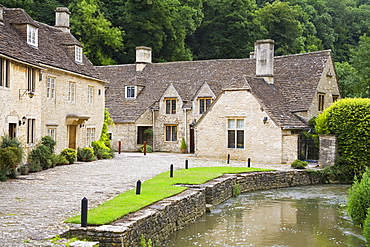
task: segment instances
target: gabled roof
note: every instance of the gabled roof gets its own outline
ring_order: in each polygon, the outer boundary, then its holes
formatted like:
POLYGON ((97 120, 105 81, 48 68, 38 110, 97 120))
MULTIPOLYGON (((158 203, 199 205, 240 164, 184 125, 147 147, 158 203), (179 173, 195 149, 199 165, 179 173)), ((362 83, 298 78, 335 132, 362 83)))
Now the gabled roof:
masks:
POLYGON ((97 71, 91 62, 83 54, 83 64, 77 63, 68 50, 68 45, 77 45, 83 47, 70 33, 64 32, 59 29, 33 20, 23 9, 15 8, 4 8, 3 20, 3 24, 0 24, 0 56, 2 55, 15 60, 37 66, 41 66, 45 65, 55 68, 72 72, 100 80, 100 77, 97 71), (33 25, 38 28, 38 47, 33 47, 28 44, 26 38, 22 34, 20 27, 27 24, 33 25))
POLYGON ((167 86, 172 83, 184 101, 191 101, 202 85, 206 82, 214 93, 216 95, 231 87, 249 88, 272 115, 279 125, 285 128, 299 128, 305 125, 291 114, 292 111, 307 111, 311 104, 323 70, 330 55, 330 50, 316 52, 276 57, 274 61, 275 84, 271 86, 261 79, 255 78, 255 59, 225 59, 160 63, 147 64, 143 71, 136 71, 135 64, 126 65, 104 66, 96 67, 102 76, 111 83, 106 95, 106 104, 115 122, 133 122, 139 118, 148 107, 158 102, 167 86), (139 94, 135 102, 131 102, 124 97, 124 87, 134 83, 131 79, 137 77, 146 82, 140 84, 146 88, 139 94), (248 82, 239 78, 246 77, 248 82), (150 93, 143 94, 148 89, 150 93), (118 97, 119 91, 123 93, 118 97), (279 98, 279 101, 273 100, 279 98))

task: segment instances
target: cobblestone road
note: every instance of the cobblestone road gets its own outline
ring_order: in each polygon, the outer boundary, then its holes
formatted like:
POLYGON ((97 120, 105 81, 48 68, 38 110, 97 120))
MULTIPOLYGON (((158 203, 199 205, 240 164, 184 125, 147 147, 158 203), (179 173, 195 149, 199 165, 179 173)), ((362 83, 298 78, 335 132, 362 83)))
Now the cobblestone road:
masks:
MULTIPOLYGON (((170 164, 174 164, 175 169, 183 168, 187 158, 189 162, 189 167, 225 166, 227 161, 198 159, 187 155, 163 153, 152 153, 145 156, 140 153, 122 153, 110 160, 101 160, 88 163, 77 163, 72 165, 62 166, 10 180, 0 183, 0 246, 10 246, 14 247, 29 246, 54 246, 49 239, 64 232, 68 229, 68 225, 63 223, 64 220, 79 213, 81 204, 81 200, 84 196, 89 199, 89 208, 92 208, 127 190, 134 188, 137 180, 144 181, 158 174, 169 170, 170 164)), ((269 166, 252 164, 253 167, 258 167, 280 169, 290 169, 289 165, 273 165, 269 166)), ((232 166, 246 166, 245 162, 230 161, 232 166)))

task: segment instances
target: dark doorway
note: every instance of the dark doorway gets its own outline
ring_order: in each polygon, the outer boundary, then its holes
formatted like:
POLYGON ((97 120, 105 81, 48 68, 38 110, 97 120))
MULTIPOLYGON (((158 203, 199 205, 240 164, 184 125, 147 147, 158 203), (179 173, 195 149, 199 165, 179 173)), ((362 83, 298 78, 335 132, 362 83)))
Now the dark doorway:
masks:
POLYGON ((137 135, 137 144, 144 144, 144 142, 145 140, 147 144, 153 146, 153 131, 151 126, 138 126, 137 135))
POLYGON ((191 153, 194 153, 195 151, 195 139, 194 128, 191 124, 190 127, 190 141, 189 150, 190 148, 189 152, 191 153))
POLYGON ((17 124, 15 123, 9 123, 9 134, 10 138, 15 138, 16 136, 17 124))
POLYGON ((298 143, 299 151, 298 156, 299 160, 306 160, 315 161, 319 159, 319 139, 317 134, 314 134, 308 131, 304 131, 300 133, 298 143))

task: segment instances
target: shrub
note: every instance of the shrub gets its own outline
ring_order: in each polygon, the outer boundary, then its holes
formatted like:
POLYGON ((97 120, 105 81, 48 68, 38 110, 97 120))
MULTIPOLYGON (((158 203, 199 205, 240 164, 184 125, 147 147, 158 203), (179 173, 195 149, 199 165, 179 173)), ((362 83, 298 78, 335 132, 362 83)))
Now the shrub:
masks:
POLYGON ((233 189, 233 197, 236 197, 240 195, 241 193, 240 185, 238 184, 234 184, 233 189))
MULTIPOLYGON (((4 136, 3 137, 2 135, 1 140, 2 138, 0 148, 5 148, 10 146, 13 147, 17 147, 22 148, 22 146, 20 142, 19 142, 17 138, 12 138, 8 135, 4 136)), ((22 150, 23 152, 23 149, 22 150)))
POLYGON ((364 225, 364 222, 367 216, 368 210, 370 207, 370 170, 368 169, 363 175, 361 181, 356 180, 348 192, 347 206, 346 210, 353 221, 355 225, 362 226, 364 225))
POLYGON ((29 166, 29 172, 38 172, 42 170, 42 167, 39 162, 34 162, 36 163, 30 163, 29 166))
POLYGON ((308 164, 306 161, 301 161, 297 159, 297 160, 294 161, 291 165, 292 168, 299 169, 305 169, 308 164))
POLYGON ((65 157, 68 160, 69 164, 73 164, 76 160, 77 154, 76 150, 71 148, 68 148, 61 151, 60 155, 65 157))
POLYGON ((185 139, 183 136, 182 138, 180 146, 180 149, 185 149, 186 150, 187 149, 187 145, 185 141, 185 139))
MULTIPOLYGON (((153 151, 152 152, 152 147, 151 146, 147 144, 146 147, 146 153, 152 153, 153 151)), ((144 145, 142 145, 139 147, 141 152, 143 153, 144 151, 144 145)))
POLYGON ((95 154, 98 159, 109 159, 113 157, 112 152, 114 151, 107 147, 106 145, 103 141, 99 140, 100 141, 96 141, 92 142, 92 144, 94 151, 95 154))
POLYGON ((367 242, 370 242, 370 208, 368 208, 367 213, 366 220, 365 218, 364 225, 363 234, 367 242))
POLYGON ((364 172, 366 167, 370 162, 370 99, 343 99, 334 103, 321 114, 318 117, 316 121, 316 131, 320 134, 327 134, 336 135, 338 138, 338 150, 341 164, 351 167, 354 170, 360 172, 364 172))
POLYGON ((51 154, 55 153, 54 152, 54 148, 56 144, 56 142, 52 137, 48 136, 44 136, 43 138, 42 136, 41 144, 42 144, 49 148, 51 154))
POLYGON ((325 167, 325 168, 321 170, 323 176, 327 182, 336 181, 349 184, 353 182, 353 179, 356 175, 355 171, 350 167, 349 166, 339 163, 331 166, 325 167))
POLYGON ((53 166, 53 162, 52 157, 53 153, 51 153, 51 151, 49 147, 43 144, 40 144, 34 149, 30 152, 28 162, 31 164, 37 164, 41 166, 43 170, 44 169, 47 169, 53 166))
POLYGON ((11 178, 15 178, 17 173, 16 174, 16 169, 20 161, 21 163, 23 150, 21 148, 12 146, 9 146, 4 148, 0 148, 0 179, 1 181, 5 181, 7 179, 7 175, 10 175, 11 178))
POLYGON ((68 165, 69 163, 69 162, 66 158, 65 156, 58 154, 60 155, 56 155, 55 158, 55 164, 58 165, 68 165))
POLYGON ((86 148, 78 148, 77 153, 77 160, 79 161, 88 162, 96 160, 96 157, 95 157, 93 148, 89 148, 85 147, 86 148))

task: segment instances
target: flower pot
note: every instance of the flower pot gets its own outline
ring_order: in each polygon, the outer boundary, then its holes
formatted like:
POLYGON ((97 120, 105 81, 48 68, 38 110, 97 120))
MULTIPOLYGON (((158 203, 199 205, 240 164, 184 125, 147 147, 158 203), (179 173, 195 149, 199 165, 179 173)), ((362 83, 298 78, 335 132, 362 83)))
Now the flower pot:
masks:
POLYGON ((29 168, 27 167, 21 167, 20 170, 21 175, 28 175, 29 171, 29 168))

